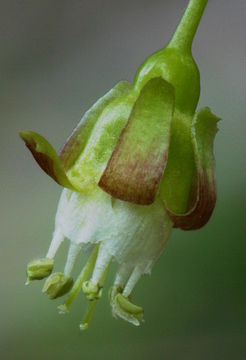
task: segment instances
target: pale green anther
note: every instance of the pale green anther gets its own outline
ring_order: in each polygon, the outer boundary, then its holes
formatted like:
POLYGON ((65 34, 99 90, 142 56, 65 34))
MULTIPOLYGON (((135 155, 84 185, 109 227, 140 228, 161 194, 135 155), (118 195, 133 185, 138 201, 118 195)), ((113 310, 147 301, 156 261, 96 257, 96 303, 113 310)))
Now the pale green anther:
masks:
POLYGON ((111 303, 113 315, 116 317, 120 317, 129 322, 137 326, 143 321, 143 308, 132 303, 129 299, 124 296, 119 292, 117 292, 121 290, 118 287, 114 286, 110 289, 109 297, 110 296, 111 303))
POLYGON ((142 319, 143 314, 143 310, 142 307, 136 305, 130 302, 129 299, 128 299, 122 295, 123 294, 118 293, 115 298, 115 302, 118 304, 121 309, 130 315, 133 315, 139 317, 142 319))
POLYGON ((100 298, 102 294, 102 289, 99 285, 94 283, 91 281, 85 281, 82 286, 82 289, 84 293, 89 301, 95 300, 100 298))
POLYGON ((35 280, 40 280, 48 276, 49 276, 53 269, 54 260, 52 259, 47 258, 44 258, 40 259, 34 260, 28 263, 27 268, 27 280, 26 284, 29 284, 30 281, 35 280))
POLYGON ((73 284, 73 279, 70 277, 68 277, 62 273, 58 272, 53 274, 46 280, 42 292, 46 293, 49 295, 50 299, 55 299, 62 296, 68 292, 71 288, 73 284))

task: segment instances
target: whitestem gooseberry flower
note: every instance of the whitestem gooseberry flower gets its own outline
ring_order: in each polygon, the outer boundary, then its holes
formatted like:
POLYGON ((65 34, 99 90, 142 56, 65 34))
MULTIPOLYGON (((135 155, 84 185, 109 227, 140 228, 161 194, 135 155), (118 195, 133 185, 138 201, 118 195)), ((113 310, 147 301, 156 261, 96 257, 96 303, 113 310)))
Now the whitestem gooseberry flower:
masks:
POLYGON ((97 300, 101 297, 103 285, 107 271, 112 260, 116 261, 119 265, 115 280, 110 292, 110 298, 113 314, 138 326, 143 319, 143 309, 130 302, 130 296, 135 285, 143 273, 149 273, 165 247, 173 227, 178 227, 184 230, 198 229, 206 224, 214 209, 216 198, 214 174, 213 142, 217 129, 218 118, 206 107, 195 113, 200 93, 199 71, 191 53, 192 42, 206 4, 208 0, 190 0, 185 13, 172 39, 166 47, 150 56, 138 70, 133 85, 127 82, 120 82, 88 110, 63 147, 58 157, 52 146, 40 135, 31 131, 24 131, 19 133, 41 168, 59 184, 64 187, 58 207, 55 223, 55 229, 50 247, 45 258, 33 261, 28 264, 27 271, 28 281, 47 277, 43 290, 53 299, 61 296, 69 292, 64 304, 58 307, 61 313, 68 312, 70 305, 81 289, 89 300, 90 304, 87 314, 80 327, 86 330, 97 300), (64 238, 68 238, 71 242, 64 271, 52 274, 54 257, 64 238), (74 284, 71 275, 73 266, 80 251, 88 252, 88 260, 74 284))

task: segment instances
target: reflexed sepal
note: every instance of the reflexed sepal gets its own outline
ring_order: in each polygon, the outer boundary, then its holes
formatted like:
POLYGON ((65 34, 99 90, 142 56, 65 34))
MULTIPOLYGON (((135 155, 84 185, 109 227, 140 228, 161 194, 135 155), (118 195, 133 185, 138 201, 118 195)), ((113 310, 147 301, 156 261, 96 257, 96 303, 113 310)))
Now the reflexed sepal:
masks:
POLYGON ((53 274, 46 280, 42 292, 44 292, 48 294, 50 298, 51 299, 55 299, 62 296, 68 292, 71 288, 73 284, 73 280, 72 278, 65 275, 62 273, 58 272, 53 274))
POLYGON ((169 143, 170 131, 174 105, 174 90, 171 84, 159 77, 150 80, 142 89, 134 105, 128 121, 119 138, 111 157, 103 174, 99 182, 99 186, 114 197, 118 198, 122 200, 144 205, 153 203, 163 174, 166 163, 169 143))
POLYGON ((214 209, 216 201, 216 189, 214 173, 214 163, 213 146, 214 140, 217 130, 217 123, 220 119, 211 113, 210 109, 207 107, 198 111, 193 120, 191 131, 192 131, 192 139, 194 148, 196 167, 196 173, 190 193, 190 204, 188 212, 184 214, 177 214, 172 212, 167 209, 169 215, 174 223, 174 227, 180 228, 184 230, 190 230, 199 229, 207 223, 214 209))
POLYGON ((40 259, 34 260, 28 263, 27 268, 27 280, 26 284, 29 284, 30 281, 35 280, 40 280, 48 276, 49 276, 53 269, 54 260, 52 259, 47 258, 44 258, 40 259))
POLYGON ((27 147, 31 152, 34 158, 41 168, 51 177, 59 184, 72 190, 76 190, 70 182, 66 175, 65 171, 61 162, 56 152, 50 143, 42 136, 32 131, 27 130, 20 132, 20 137, 24 140, 27 147))

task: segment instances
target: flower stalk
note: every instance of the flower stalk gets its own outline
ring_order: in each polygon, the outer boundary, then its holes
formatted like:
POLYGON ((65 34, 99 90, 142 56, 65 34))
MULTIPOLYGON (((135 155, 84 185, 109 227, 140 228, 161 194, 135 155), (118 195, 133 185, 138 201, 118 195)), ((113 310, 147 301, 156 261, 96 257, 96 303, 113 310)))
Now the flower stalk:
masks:
POLYGON ((200 22, 202 16, 206 7, 208 0, 190 0, 190 1, 182 18, 171 40, 167 46, 179 48, 183 52, 191 52, 191 48, 193 43, 193 40, 200 22))

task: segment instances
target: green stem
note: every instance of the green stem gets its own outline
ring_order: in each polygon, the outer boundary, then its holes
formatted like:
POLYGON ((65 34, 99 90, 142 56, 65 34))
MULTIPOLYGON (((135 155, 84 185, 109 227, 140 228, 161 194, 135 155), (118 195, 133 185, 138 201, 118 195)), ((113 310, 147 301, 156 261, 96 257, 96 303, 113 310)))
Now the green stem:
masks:
POLYGON ((191 52, 192 43, 202 16, 205 8, 207 4, 208 0, 190 0, 185 12, 168 46, 171 47, 175 47, 181 49, 182 51, 186 51, 191 52))
POLYGON ((94 309, 97 302, 97 300, 94 300, 90 302, 88 310, 84 320, 81 322, 80 326, 80 330, 87 330, 89 326, 89 323, 93 314, 94 309))

